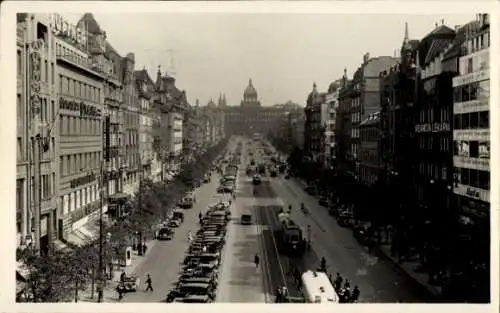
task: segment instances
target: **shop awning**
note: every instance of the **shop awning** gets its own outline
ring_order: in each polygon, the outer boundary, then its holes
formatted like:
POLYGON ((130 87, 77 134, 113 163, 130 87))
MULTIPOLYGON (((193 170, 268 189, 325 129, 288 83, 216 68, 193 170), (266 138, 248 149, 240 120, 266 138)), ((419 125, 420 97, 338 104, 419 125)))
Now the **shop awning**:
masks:
POLYGON ((65 251, 72 249, 69 247, 63 242, 59 240, 54 240, 53 243, 56 250, 65 251))
POLYGON ((82 246, 89 242, 91 239, 87 237, 82 233, 78 230, 74 230, 67 235, 67 241, 77 246, 82 246))

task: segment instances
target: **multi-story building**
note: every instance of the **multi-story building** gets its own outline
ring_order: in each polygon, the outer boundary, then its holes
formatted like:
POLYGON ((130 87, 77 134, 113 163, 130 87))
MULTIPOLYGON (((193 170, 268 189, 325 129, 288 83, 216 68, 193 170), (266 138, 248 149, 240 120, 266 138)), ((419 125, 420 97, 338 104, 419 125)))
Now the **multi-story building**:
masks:
POLYGON ((124 156, 125 160, 125 175, 123 192, 130 195, 135 193, 138 189, 141 170, 141 158, 139 150, 139 126, 141 110, 137 93, 134 75, 135 61, 135 57, 133 53, 128 53, 122 60, 122 72, 123 98, 124 134, 124 140, 125 152, 124 156))
POLYGON ((349 95, 351 99, 350 108, 351 128, 350 152, 348 156, 353 165, 350 170, 355 173, 355 177, 359 177, 359 167, 360 135, 359 124, 363 121, 371 114, 380 111, 380 98, 379 94, 380 72, 389 69, 397 63, 398 59, 393 57, 385 56, 371 58, 368 52, 363 57, 363 63, 354 74, 352 83, 353 85, 352 91, 349 95))
POLYGON ((461 255, 469 256, 454 268, 454 272, 465 272, 475 279, 484 278, 481 285, 489 285, 489 278, 490 214, 490 117, 489 111, 490 99, 489 47, 490 43, 489 15, 478 15, 479 29, 475 32, 467 32, 465 41, 462 45, 463 56, 459 58, 459 76, 453 78, 454 100, 454 127, 453 131, 454 149, 453 161, 454 171, 454 179, 453 190, 462 226, 460 236, 463 240, 459 244, 461 255))
POLYGON ((326 93, 318 93, 316 83, 313 84, 313 89, 308 96, 304 110, 305 112, 304 141, 304 147, 305 153, 310 160, 314 162, 319 162, 323 155, 324 149, 324 126, 322 123, 322 106, 325 102, 326 93))
POLYGON ((223 117, 224 121, 224 130, 227 135, 238 134, 244 134, 251 135, 255 133, 260 133, 266 135, 277 131, 276 126, 279 125, 278 120, 283 119, 283 113, 287 111, 286 107, 277 106, 269 107, 264 107, 258 99, 258 94, 253 84, 251 78, 248 85, 243 94, 243 99, 240 103, 240 106, 228 106, 224 97, 223 102, 225 104, 221 107, 224 113, 223 117))
POLYGON ((107 40, 106 34, 101 28, 91 13, 85 13, 78 22, 78 26, 88 31, 88 50, 90 55, 93 68, 97 68, 99 72, 103 73, 105 77, 103 95, 104 99, 103 116, 103 159, 104 177, 103 181, 105 196, 104 202, 107 207, 107 215, 116 217, 120 215, 120 205, 123 205, 128 196, 123 191, 123 182, 125 158, 124 157, 125 151, 123 146, 124 138, 123 103, 122 68, 122 58, 107 40))
POLYGON ((139 147, 142 169, 142 178, 152 178, 152 168, 153 162, 156 158, 153 149, 153 114, 150 101, 154 92, 154 84, 147 71, 144 69, 139 71, 135 71, 134 74, 139 103, 141 109, 140 114, 139 137, 139 147))
POLYGON ((155 130, 155 135, 156 145, 160 147, 165 168, 163 170, 164 178, 168 179, 168 176, 173 176, 174 172, 178 171, 182 160, 183 142, 183 127, 184 115, 187 109, 187 101, 185 97, 185 92, 182 92, 176 87, 174 78, 166 74, 162 76, 161 71, 158 69, 155 85, 156 90, 155 103, 161 114, 161 124, 159 129, 155 130))
POLYGON ((360 182, 368 186, 372 186, 378 183, 381 173, 384 169, 380 153, 380 141, 381 137, 380 118, 380 112, 376 112, 369 115, 360 125, 360 143, 359 164, 360 162, 359 178, 360 182))
POLYGON ((336 115, 339 104, 338 99, 338 92, 340 88, 341 78, 331 83, 328 89, 328 91, 325 97, 325 100, 327 104, 327 117, 325 125, 325 167, 329 168, 332 164, 332 160, 335 156, 335 146, 336 142, 335 137, 335 132, 337 116, 336 115))
POLYGON ((17 14, 16 40, 17 60, 17 166, 16 189, 16 208, 17 242, 18 246, 33 245, 46 252, 49 246, 58 236, 58 223, 57 198, 58 182, 57 149, 56 144, 59 139, 57 135, 57 93, 55 41, 49 16, 45 14, 17 14))
POLYGON ((87 48, 88 34, 86 30, 76 26, 77 32, 68 31, 66 27, 58 28, 59 21, 63 18, 54 14, 54 31, 56 36, 57 82, 59 97, 59 124, 57 145, 59 162, 59 167, 60 229, 65 239, 78 244, 88 238, 89 231, 84 231, 88 221, 98 216, 101 207, 100 196, 100 186, 103 151, 103 120, 102 116, 104 101, 103 93, 105 76, 102 72, 92 66, 87 48), (70 38, 74 33, 82 35, 78 38, 70 38))

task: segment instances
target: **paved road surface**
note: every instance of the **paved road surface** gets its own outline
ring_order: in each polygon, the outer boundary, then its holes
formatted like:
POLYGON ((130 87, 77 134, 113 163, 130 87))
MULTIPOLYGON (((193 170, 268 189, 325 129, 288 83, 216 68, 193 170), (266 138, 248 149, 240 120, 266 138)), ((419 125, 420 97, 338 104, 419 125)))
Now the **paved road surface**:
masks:
POLYGON ((219 285, 217 289, 216 302, 247 303, 265 302, 267 294, 264 289, 263 274, 263 267, 256 268, 254 261, 255 254, 259 253, 259 242, 262 231, 260 227, 257 223, 250 225, 241 225, 239 221, 242 214, 247 211, 253 212, 253 206, 256 199, 252 197, 251 182, 245 174, 245 167, 241 165, 238 175, 236 194, 236 199, 232 207, 232 215, 233 219, 228 226, 227 241, 223 251, 222 262, 220 270, 220 276, 219 285))
POLYGON ((361 291, 360 302, 426 302, 426 297, 418 286, 405 275, 399 272, 393 264, 370 255, 352 236, 352 230, 338 226, 335 219, 329 215, 327 209, 319 205, 317 199, 304 192, 301 185, 293 179, 288 180, 278 177, 271 181, 272 188, 284 202, 287 208, 289 203, 293 205, 292 215, 295 221, 304 228, 309 224, 311 228, 312 246, 317 255, 325 257, 330 272, 340 272, 343 277, 347 278, 352 282, 351 286, 358 285, 361 291), (300 210, 300 202, 304 203, 311 213, 306 217, 300 210))
POLYGON ((141 279, 142 283, 148 273, 151 275, 154 292, 144 292, 144 285, 141 286, 142 289, 135 292, 125 294, 124 298, 121 302, 163 302, 167 294, 177 281, 178 274, 181 269, 180 263, 184 258, 188 245, 187 233, 189 228, 194 233, 198 228, 198 213, 203 210, 214 201, 215 190, 218 184, 219 178, 218 174, 212 174, 211 183, 203 184, 195 193, 197 201, 192 209, 185 210, 185 216, 184 223, 176 230, 174 238, 169 241, 160 241, 148 252, 148 256, 137 268, 135 272, 141 279))

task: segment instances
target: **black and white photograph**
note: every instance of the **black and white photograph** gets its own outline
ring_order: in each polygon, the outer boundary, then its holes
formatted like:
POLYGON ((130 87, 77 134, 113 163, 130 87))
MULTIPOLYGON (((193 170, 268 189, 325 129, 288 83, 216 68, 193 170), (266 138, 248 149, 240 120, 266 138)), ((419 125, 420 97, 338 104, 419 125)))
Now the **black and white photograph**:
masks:
MULTIPOLYGON (((498 269, 491 266, 498 258, 496 214, 490 204, 490 127, 494 119, 490 113, 490 43, 497 39, 490 35, 491 12, 484 10, 443 11, 411 12, 346 13, 342 12, 211 10, 123 10, 113 2, 102 11, 97 4, 65 10, 63 4, 9 12, 15 15, 16 97, 3 106, 13 113, 2 117, 3 128, 10 127, 6 155, 12 153, 16 178, 6 175, 14 203, 8 202, 8 229, 12 229, 8 247, 15 251, 8 275, 16 274, 14 303, 131 304, 223 303, 396 304, 498 304, 498 269)), ((10 57, 15 45, 8 46, 10 57)))

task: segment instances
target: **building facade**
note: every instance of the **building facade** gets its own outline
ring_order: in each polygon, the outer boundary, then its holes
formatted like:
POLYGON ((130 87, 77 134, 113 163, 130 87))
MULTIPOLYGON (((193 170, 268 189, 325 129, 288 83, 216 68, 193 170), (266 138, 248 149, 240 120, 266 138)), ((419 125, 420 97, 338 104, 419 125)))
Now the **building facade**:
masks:
POLYGON ((453 79, 454 99, 454 127, 453 131, 454 151, 453 155, 454 177, 453 191, 461 223, 458 247, 465 257, 453 269, 455 273, 468 273, 470 277, 474 277, 482 285, 489 285, 489 266, 490 254, 488 253, 490 245, 490 118, 489 110, 490 100, 490 83, 489 48, 490 44, 489 15, 478 15, 479 29, 475 32, 468 32, 462 47, 463 56, 459 60, 459 75, 453 79), (484 278, 481 282, 480 277, 484 278))
POLYGON ((314 82, 313 89, 307 99, 305 109, 304 146, 305 153, 310 160, 314 162, 319 162, 323 158, 324 148, 324 134, 325 128, 322 122, 322 106, 325 102, 326 93, 318 93, 316 84, 314 82))
POLYGON ((49 246, 58 236, 57 192, 58 188, 57 144, 57 92, 55 39, 51 30, 50 16, 43 14, 18 14, 16 34, 17 68, 17 157, 16 200, 17 246, 35 245, 43 251, 47 250, 49 246))
POLYGON ((332 166, 332 161, 335 156, 335 146, 336 142, 335 135, 337 116, 337 111, 339 106, 338 97, 338 92, 340 88, 342 80, 339 79, 331 83, 328 89, 328 91, 325 97, 325 101, 327 104, 327 118, 325 124, 325 167, 329 167, 332 166))
POLYGON ((154 92, 152 79, 144 68, 143 70, 134 72, 134 76, 136 85, 136 90, 138 97, 140 109, 141 109, 139 119, 139 149, 140 153, 142 170, 141 177, 144 178, 151 178, 153 174, 152 171, 152 164, 155 157, 153 149, 153 114, 150 101, 154 92))
MULTIPOLYGON (((64 32, 56 33, 56 55, 57 59, 59 120, 58 142, 59 176, 60 222, 61 235, 67 240, 79 245, 84 237, 78 232, 90 219, 98 217, 101 202, 100 183, 102 170, 103 146, 103 115, 104 99, 103 94, 105 75, 92 66, 88 52, 84 43, 74 44, 64 32)), ((86 37, 85 42, 89 39, 86 30, 81 30, 86 37)))
POLYGON ((384 170, 380 152, 381 144, 381 135, 380 112, 376 112, 369 115, 360 125, 360 146, 359 161, 360 165, 359 176, 360 182, 365 185, 370 186, 376 184, 379 180, 381 172, 384 170))
POLYGON ((258 94, 253 84, 251 78, 243 94, 243 98, 239 106, 228 106, 224 96, 222 109, 223 111, 224 127, 225 135, 229 136, 235 134, 241 134, 252 135, 255 133, 259 133, 266 135, 277 131, 276 126, 279 125, 279 120, 284 119, 284 114, 287 110, 286 107, 278 106, 264 107, 258 99, 258 94))

